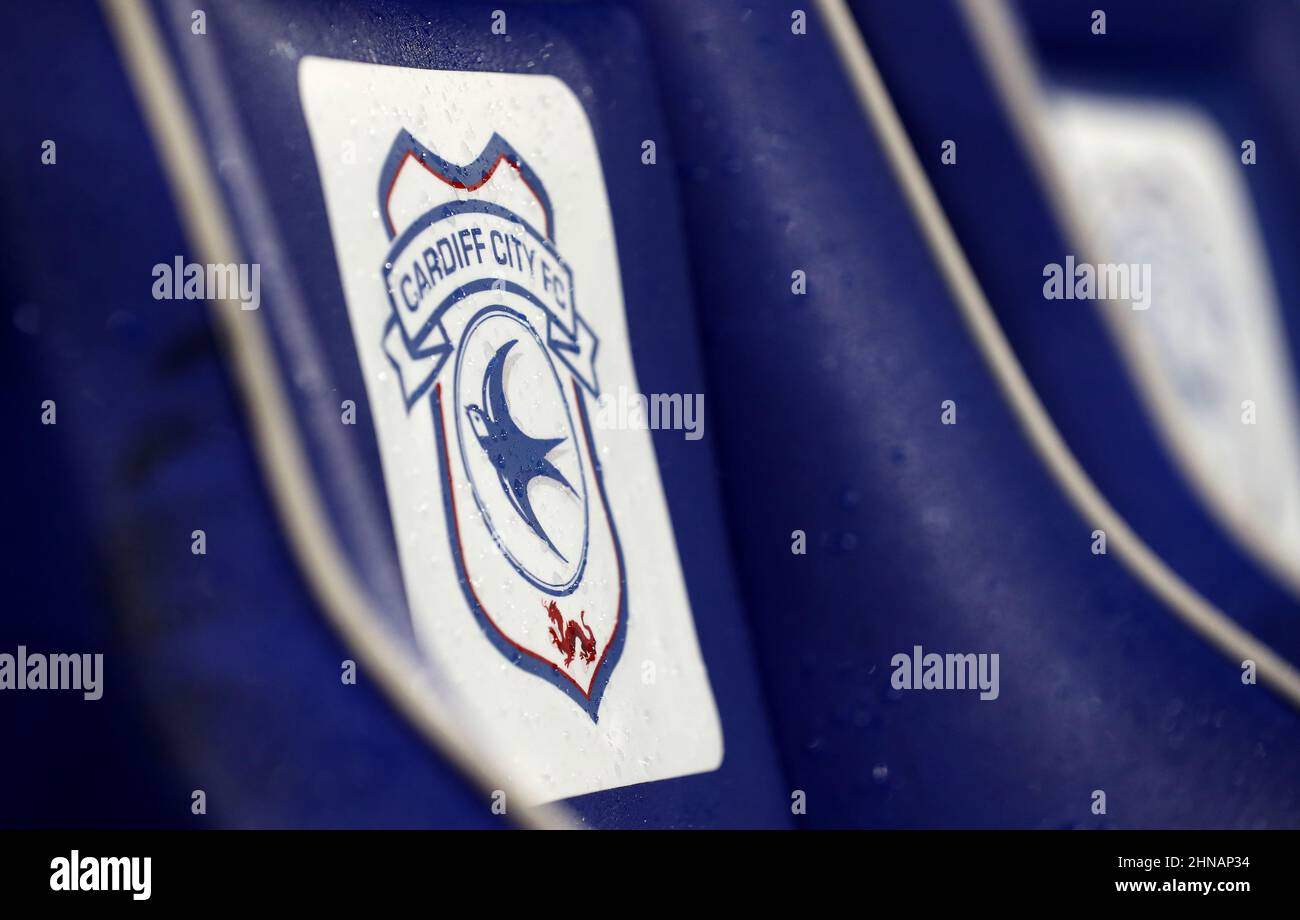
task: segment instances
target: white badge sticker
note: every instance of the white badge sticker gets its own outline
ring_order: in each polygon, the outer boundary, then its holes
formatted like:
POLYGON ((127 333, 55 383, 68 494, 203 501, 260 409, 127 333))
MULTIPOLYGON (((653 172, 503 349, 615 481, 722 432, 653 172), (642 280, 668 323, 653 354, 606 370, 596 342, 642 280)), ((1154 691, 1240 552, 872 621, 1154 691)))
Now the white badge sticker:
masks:
POLYGON ((420 70, 308 57, 300 65, 298 85, 322 181, 348 311, 375 424, 405 586, 422 652, 511 775, 507 779, 533 803, 715 769, 723 759, 720 723, 697 638, 651 440, 646 430, 604 431, 594 425, 602 393, 636 390, 610 211, 594 137, 579 101, 561 80, 550 76, 420 70))
POLYGON ((1115 310, 1105 314, 1165 441, 1197 490, 1239 540, 1275 569, 1300 578, 1300 458, 1294 376, 1268 262, 1236 146, 1208 116, 1189 105, 1058 90, 1047 113, 1056 143, 1052 147, 1068 189, 1103 260, 1149 265, 1148 310, 1115 310))

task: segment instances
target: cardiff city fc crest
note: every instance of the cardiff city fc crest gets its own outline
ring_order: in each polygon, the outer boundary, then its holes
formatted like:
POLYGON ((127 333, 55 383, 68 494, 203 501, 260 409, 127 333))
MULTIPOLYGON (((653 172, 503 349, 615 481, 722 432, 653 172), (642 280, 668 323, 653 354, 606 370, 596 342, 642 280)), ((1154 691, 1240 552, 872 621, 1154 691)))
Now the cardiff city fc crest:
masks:
POLYGON ((596 720, 602 693, 620 656, 628 619, 626 573, 617 530, 609 506, 589 409, 600 394, 596 364, 599 338, 580 313, 580 285, 557 246, 554 215, 543 181, 499 134, 473 161, 460 166, 437 155, 404 130, 397 135, 380 174, 378 207, 391 244, 380 273, 390 312, 378 334, 405 403, 409 425, 432 425, 438 468, 428 472, 438 479, 451 553, 466 603, 487 638, 509 662, 557 686, 596 720), (403 224, 390 210, 393 191, 406 170, 418 170, 447 196, 403 224), (502 181, 527 190, 526 206, 506 207, 492 191, 502 181))
MULTIPOLYGON (((340 399, 364 397, 357 414, 370 417, 382 477, 349 494, 360 575, 374 598, 365 626, 392 650, 367 657, 388 687, 415 688, 401 703, 428 703, 491 761, 521 801, 537 803, 716 769, 725 754, 722 729, 695 623, 654 442, 647 430, 610 424, 601 394, 639 391, 630 317, 685 316, 686 304, 661 304, 644 270, 625 288, 617 230, 640 252, 657 222, 635 197, 640 186, 617 188, 622 223, 616 223, 600 145, 582 96, 556 74, 436 70, 306 56, 299 65, 299 90, 322 190, 356 367, 345 350, 335 354, 340 399), (395 559, 385 553, 383 524, 390 525, 395 559)), ((339 336, 341 318, 324 287, 315 305, 322 334, 339 336)), ((652 358, 664 344, 652 335, 639 346, 652 358)), ((665 253, 659 267, 671 274, 675 257, 665 253)), ((617 132, 605 140, 622 150, 617 132)))

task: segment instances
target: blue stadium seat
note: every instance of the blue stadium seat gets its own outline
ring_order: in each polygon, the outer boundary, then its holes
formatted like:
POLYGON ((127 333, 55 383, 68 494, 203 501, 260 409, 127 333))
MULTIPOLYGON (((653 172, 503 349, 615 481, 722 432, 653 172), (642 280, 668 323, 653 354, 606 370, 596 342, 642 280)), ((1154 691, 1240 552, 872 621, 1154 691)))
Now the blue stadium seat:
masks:
MULTIPOLYGON (((245 252, 297 291, 268 282, 260 307, 329 518, 349 565, 396 637, 417 644, 365 377, 358 355, 298 78, 306 55, 433 70, 553 74, 575 93, 590 123, 608 193, 636 379, 645 393, 704 393, 708 424, 700 442, 665 429, 650 436, 726 751, 719 769, 571 797, 562 804, 588 827, 1003 827, 1296 826, 1300 715, 1180 622, 1114 558, 1090 553, 1090 532, 1033 450, 965 326, 815 9, 798 35, 787 7, 720 0, 510 4, 509 42, 487 28, 490 9, 471 2, 245 2, 209 12, 205 36, 190 33, 191 8, 150 2, 245 252), (999 654, 998 698, 896 689, 893 659, 924 651, 999 654), (354 398, 360 423, 339 436, 339 399, 354 398), (240 157, 228 156, 231 125, 244 136, 240 157), (955 402, 958 424, 941 423, 944 401, 955 402)), ((200 304, 150 299, 151 265, 198 258, 108 26, 95 9, 57 5, 0 13, 0 27, 25 37, 0 66, 11 121, 26 129, 0 149, 8 181, 0 218, 9 313, 2 339, 19 531, 5 557, 12 598, 0 645, 104 650, 113 694, 87 706, 53 695, 0 698, 4 722, 37 743, 0 767, 0 815, 7 826, 504 827, 484 792, 421 734, 370 678, 341 685, 339 662, 357 655, 313 598, 255 452, 250 420, 208 314, 200 304), (40 139, 58 138, 58 167, 40 164, 40 139), (58 403, 58 425, 38 424, 43 399, 58 403), (190 813, 193 789, 208 793, 208 815, 190 813), (207 555, 190 552, 195 527, 207 531, 207 555)), ((1042 311, 1041 268, 1068 245, 956 10, 950 3, 862 4, 852 9, 915 145, 925 152, 960 137, 960 168, 947 170, 923 158, 940 199, 1037 391, 1089 474, 1172 567, 1235 618, 1295 659, 1295 599, 1229 537, 1191 492, 1143 415, 1114 348, 1092 312, 1042 311)), ((1027 3, 1023 20, 1064 69, 1073 61, 1050 13, 1027 3)), ((1280 288, 1291 291, 1286 236, 1269 233, 1280 288)), ((1267 226, 1295 229, 1284 199, 1262 210, 1267 226)), ((1277 164, 1259 179, 1294 195, 1296 177, 1277 164)))

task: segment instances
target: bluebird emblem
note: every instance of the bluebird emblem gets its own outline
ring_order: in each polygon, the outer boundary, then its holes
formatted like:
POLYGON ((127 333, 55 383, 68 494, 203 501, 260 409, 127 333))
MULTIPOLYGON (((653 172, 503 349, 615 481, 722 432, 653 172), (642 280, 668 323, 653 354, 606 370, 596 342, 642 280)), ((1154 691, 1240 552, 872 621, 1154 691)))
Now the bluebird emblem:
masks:
POLYGON ((564 476, 547 458, 548 454, 567 439, 563 438, 534 438, 524 432, 511 415, 505 394, 504 375, 506 358, 518 340, 512 339, 500 346, 489 362, 484 377, 482 391, 482 406, 472 404, 465 408, 479 444, 488 455, 496 471, 501 486, 515 511, 556 556, 567 563, 568 559, 559 550, 545 531, 533 510, 529 496, 529 485, 539 477, 554 480, 576 497, 576 491, 564 476))

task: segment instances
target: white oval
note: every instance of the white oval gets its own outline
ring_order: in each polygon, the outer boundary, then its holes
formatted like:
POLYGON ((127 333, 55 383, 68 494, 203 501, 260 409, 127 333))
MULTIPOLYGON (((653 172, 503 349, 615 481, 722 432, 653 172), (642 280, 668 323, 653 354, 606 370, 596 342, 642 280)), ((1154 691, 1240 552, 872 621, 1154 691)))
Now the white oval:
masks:
POLYGON ((565 595, 576 588, 585 565, 588 536, 588 502, 582 455, 564 387, 542 339, 523 315, 503 305, 482 309, 468 324, 459 344, 454 382, 456 426, 462 462, 484 524, 503 554, 525 579, 550 594, 565 595), (501 370, 505 406, 494 405, 485 382, 495 356, 504 354, 501 370), (546 439, 562 439, 552 447, 538 442, 546 439), (533 462, 521 469, 517 462, 523 456, 533 462), (521 433, 514 440, 502 433, 511 431, 521 433))

